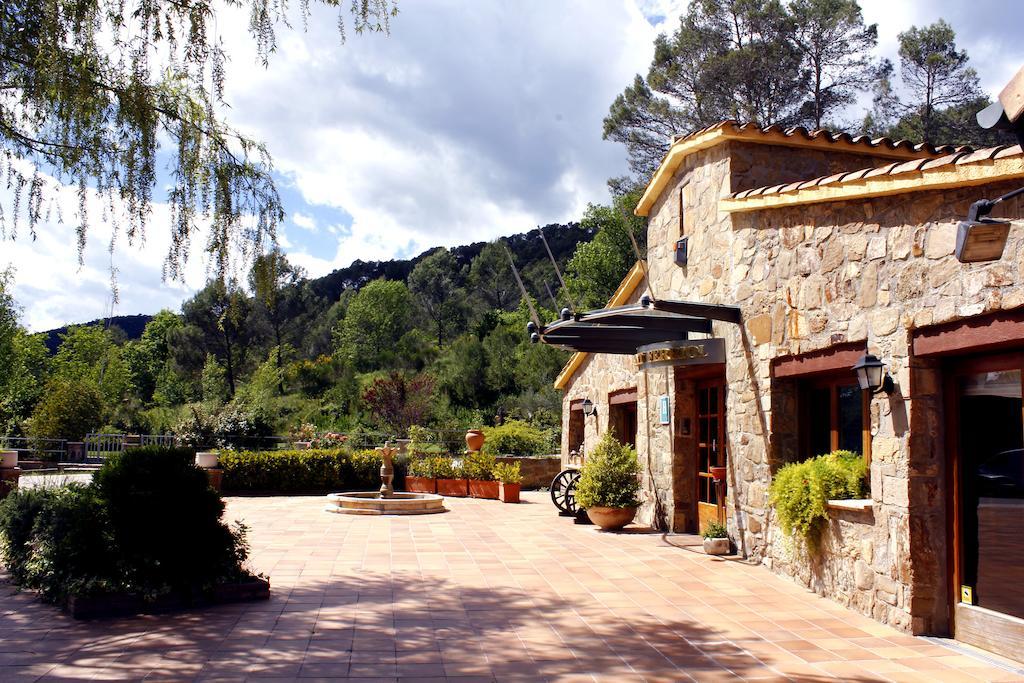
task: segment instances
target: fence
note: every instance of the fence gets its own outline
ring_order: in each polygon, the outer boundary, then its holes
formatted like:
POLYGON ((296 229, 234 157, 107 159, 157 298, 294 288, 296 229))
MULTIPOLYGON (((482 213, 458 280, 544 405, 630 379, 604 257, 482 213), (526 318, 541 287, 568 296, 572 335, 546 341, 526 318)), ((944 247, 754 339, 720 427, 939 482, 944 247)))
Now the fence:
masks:
MULTIPOLYGON (((0 448, 19 451, 19 459, 37 459, 59 461, 84 458, 94 461, 134 446, 175 446, 176 436, 172 434, 150 435, 134 435, 119 433, 90 433, 85 436, 83 452, 69 453, 68 441, 60 439, 47 439, 16 437, 0 438, 0 448)), ((436 450, 440 453, 461 454, 465 449, 465 432, 460 430, 440 430, 429 432, 428 450, 436 450)), ((398 439, 393 434, 360 431, 336 435, 345 438, 337 440, 350 448, 357 450, 379 447, 389 440, 394 444, 398 439)), ((292 441, 281 436, 240 438, 236 440, 228 435, 227 440, 237 442, 237 448, 272 450, 289 447, 292 441)))
POLYGON ((29 438, 23 437, 0 437, 0 447, 4 450, 14 450, 18 452, 20 460, 36 459, 55 460, 59 461, 67 458, 67 441, 59 439, 29 438))

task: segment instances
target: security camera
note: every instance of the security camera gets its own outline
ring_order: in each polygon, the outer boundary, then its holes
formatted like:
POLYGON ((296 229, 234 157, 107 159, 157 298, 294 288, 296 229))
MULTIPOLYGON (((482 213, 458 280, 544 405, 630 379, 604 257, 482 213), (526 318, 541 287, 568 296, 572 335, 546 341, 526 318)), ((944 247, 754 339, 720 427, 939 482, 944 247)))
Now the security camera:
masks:
POLYGON ((1000 93, 997 101, 980 111, 975 117, 982 128, 987 129, 1008 130, 1014 133, 1019 143, 1024 147, 1024 67, 1022 67, 1000 93))

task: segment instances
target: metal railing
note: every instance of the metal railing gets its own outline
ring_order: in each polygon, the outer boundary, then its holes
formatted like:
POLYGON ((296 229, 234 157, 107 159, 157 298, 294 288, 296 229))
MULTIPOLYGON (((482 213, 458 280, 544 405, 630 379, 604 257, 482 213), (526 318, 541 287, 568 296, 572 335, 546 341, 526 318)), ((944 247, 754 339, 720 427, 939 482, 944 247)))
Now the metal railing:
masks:
POLYGON ((40 459, 61 460, 65 459, 67 452, 67 441, 60 439, 52 439, 29 437, 0 437, 0 449, 7 450, 16 450, 19 454, 19 459, 40 459))

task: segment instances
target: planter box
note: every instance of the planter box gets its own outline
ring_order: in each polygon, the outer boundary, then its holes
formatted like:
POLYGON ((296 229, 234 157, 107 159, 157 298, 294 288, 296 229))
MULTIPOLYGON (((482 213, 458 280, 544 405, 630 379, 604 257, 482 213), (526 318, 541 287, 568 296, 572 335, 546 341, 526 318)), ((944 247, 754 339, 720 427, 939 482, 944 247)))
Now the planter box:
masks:
POLYGON ((259 578, 240 583, 228 583, 217 586, 211 595, 197 598, 174 594, 163 596, 154 601, 145 601, 139 595, 124 593, 112 593, 88 596, 72 596, 69 600, 66 609, 74 619, 86 619, 107 618, 174 611, 214 604, 224 604, 269 599, 270 593, 269 581, 259 578))
POLYGON ((711 555, 726 555, 730 553, 730 540, 727 538, 705 538, 703 541, 703 545, 705 553, 711 555))
POLYGON ((410 492, 435 494, 437 491, 437 480, 426 477, 417 477, 407 475, 405 478, 405 489, 410 492))
POLYGON ((436 479, 437 490, 437 494, 444 496, 459 497, 468 497, 468 480, 464 479, 436 479))
POLYGON ((520 503, 520 498, 521 484, 512 484, 500 483, 499 488, 499 499, 505 503, 520 503))
POLYGON ((499 496, 499 482, 495 481, 473 480, 469 480, 469 492, 471 497, 476 498, 490 499, 497 500, 499 496))
POLYGON ((18 451, 12 450, 0 450, 0 469, 13 469, 18 467, 18 451))

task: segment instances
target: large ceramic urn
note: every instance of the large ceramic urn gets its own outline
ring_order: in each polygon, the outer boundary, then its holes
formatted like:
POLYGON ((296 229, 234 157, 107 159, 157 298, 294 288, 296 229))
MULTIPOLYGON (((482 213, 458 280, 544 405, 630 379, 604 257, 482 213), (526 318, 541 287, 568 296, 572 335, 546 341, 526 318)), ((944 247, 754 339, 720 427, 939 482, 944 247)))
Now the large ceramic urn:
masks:
POLYGON ((485 436, 482 430, 476 429, 469 429, 466 434, 465 439, 469 452, 476 452, 481 450, 485 440, 485 436))

